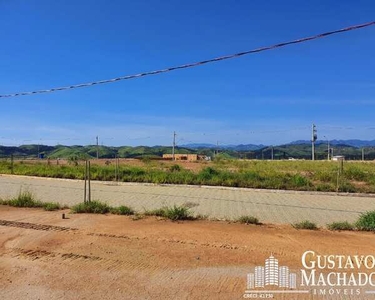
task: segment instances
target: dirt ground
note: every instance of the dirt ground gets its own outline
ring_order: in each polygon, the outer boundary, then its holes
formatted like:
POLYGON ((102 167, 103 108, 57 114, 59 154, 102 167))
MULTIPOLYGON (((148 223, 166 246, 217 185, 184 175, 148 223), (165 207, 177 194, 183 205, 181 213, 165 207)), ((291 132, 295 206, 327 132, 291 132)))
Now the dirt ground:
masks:
MULTIPOLYGON (((131 217, 108 215, 71 214, 67 211, 47 212, 37 209, 25 209, 0 206, 0 299, 242 299, 246 288, 246 274, 253 271, 255 266, 264 264, 264 260, 272 254, 279 259, 281 265, 287 265, 291 270, 298 271, 301 267, 301 254, 307 250, 313 250, 320 254, 372 254, 375 247, 374 235, 370 233, 317 231, 296 230, 289 226, 265 225, 260 226, 208 221, 172 222, 151 217, 133 221, 131 217), (62 219, 62 212, 66 213, 68 219, 62 219)), ((291 298, 275 295, 279 299, 299 299, 296 294, 291 298)))

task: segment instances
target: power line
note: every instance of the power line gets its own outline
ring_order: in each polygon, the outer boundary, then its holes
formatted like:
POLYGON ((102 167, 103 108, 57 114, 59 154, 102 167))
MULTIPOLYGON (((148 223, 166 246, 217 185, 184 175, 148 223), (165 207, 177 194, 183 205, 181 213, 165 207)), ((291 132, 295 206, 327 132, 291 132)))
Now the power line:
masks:
POLYGON ((73 85, 62 87, 53 88, 44 90, 40 90, 29 92, 19 92, 17 93, 0 95, 0 98, 13 97, 53 92, 72 89, 92 86, 102 84, 110 83, 123 80, 133 79, 146 76, 159 74, 174 71, 176 70, 190 68, 206 64, 220 61, 235 58, 246 55, 270 50, 291 45, 305 42, 325 37, 336 34, 359 29, 370 26, 375 25, 375 21, 370 22, 356 25, 348 27, 311 36, 303 38, 276 44, 270 46, 262 47, 251 50, 228 55, 218 57, 193 63, 184 64, 179 66, 136 74, 123 76, 115 78, 73 85))

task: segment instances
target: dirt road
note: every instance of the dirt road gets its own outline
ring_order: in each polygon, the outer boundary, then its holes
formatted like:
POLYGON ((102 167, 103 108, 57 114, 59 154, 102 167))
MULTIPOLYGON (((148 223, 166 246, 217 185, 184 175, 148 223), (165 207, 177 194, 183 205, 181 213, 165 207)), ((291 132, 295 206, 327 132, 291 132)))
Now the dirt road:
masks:
MULTIPOLYGON (((375 197, 371 196, 360 197, 355 195, 345 196, 304 192, 259 190, 213 187, 185 186, 165 186, 134 183, 119 183, 92 181, 92 191, 93 199, 98 199, 114 206, 127 205, 140 212, 168 205, 190 203, 193 212, 215 218, 235 219, 242 215, 250 215, 258 217, 262 222, 281 224, 288 224, 308 219, 322 226, 330 222, 339 221, 355 221, 360 213, 369 210, 375 210, 375 197)), ((17 176, 0 175, 0 198, 13 197, 18 194, 21 188, 32 191, 39 200, 57 202, 62 204, 73 205, 83 201, 83 182, 78 180, 67 180, 17 176)))
MULTIPOLYGON (((61 212, 47 212, 36 209, 22 209, 0 206, 0 299, 199 299, 241 299, 246 289, 246 274, 254 271, 254 266, 264 265, 264 260, 272 254, 279 259, 280 264, 289 266, 291 271, 298 271, 301 267, 301 254, 310 248, 318 253, 363 254, 372 253, 375 246, 373 234, 363 233, 316 231, 299 231, 288 226, 252 225, 230 224, 224 222, 194 221, 178 223, 150 218, 134 221, 129 217, 109 215, 86 215, 68 214, 69 219, 61 220, 61 212)), ((292 299, 286 296, 278 295, 277 299, 292 299)), ((307 295, 293 295, 293 300, 307 295)))

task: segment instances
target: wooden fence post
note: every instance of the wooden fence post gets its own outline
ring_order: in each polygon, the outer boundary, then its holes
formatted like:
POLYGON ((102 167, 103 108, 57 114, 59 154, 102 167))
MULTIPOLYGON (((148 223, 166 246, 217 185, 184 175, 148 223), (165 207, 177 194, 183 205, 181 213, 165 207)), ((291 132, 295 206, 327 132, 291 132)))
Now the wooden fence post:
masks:
POLYGON ((12 153, 11 156, 11 174, 14 174, 14 157, 12 153))
POLYGON ((88 164, 86 159, 85 163, 84 178, 84 203, 86 203, 87 197, 86 198, 87 192, 87 187, 86 189, 87 183, 87 168, 88 164))
POLYGON ((91 165, 89 160, 88 163, 88 202, 91 202, 91 165))

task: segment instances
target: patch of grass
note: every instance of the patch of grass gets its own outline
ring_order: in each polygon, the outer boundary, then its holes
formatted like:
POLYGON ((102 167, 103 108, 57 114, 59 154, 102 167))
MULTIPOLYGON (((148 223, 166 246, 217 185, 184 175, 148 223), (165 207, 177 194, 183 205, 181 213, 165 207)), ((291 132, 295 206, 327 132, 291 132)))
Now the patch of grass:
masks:
POLYGON ((310 221, 307 220, 292 224, 292 226, 296 229, 302 229, 313 230, 317 230, 318 228, 316 224, 310 221))
MULTIPOLYGON (((160 184, 182 184, 238 187, 268 189, 276 189, 342 192, 350 193, 354 192, 375 193, 375 172, 372 163, 350 162, 345 163, 344 172, 340 175, 338 188, 337 184, 337 164, 333 162, 321 161, 251 161, 220 159, 213 162, 197 162, 197 165, 203 165, 193 170, 185 169, 179 164, 168 165, 153 160, 138 167, 125 165, 121 166, 119 173, 119 180, 126 182, 146 182, 160 184)), ((60 165, 38 162, 34 163, 14 161, 14 174, 58 178, 82 179, 84 172, 83 164, 73 165, 75 164, 60 165)), ((92 169, 91 179, 110 181, 115 179, 115 165, 99 165, 93 164, 92 169)), ((10 174, 10 162, 0 160, 0 173, 10 174)))
POLYGON ((346 181, 342 181, 339 185, 339 187, 338 191, 340 192, 353 193, 357 191, 356 189, 350 182, 346 181))
POLYGON ((34 194, 29 191, 20 191, 17 197, 11 199, 3 202, 5 204, 16 207, 43 207, 43 203, 35 199, 35 198, 34 194))
POLYGON ((181 220, 189 220, 193 219, 193 218, 190 212, 189 208, 188 208, 184 206, 178 206, 174 205, 173 207, 169 207, 165 208, 165 214, 164 216, 169 219, 174 221, 181 220))
POLYGON ((43 206, 44 210, 48 211, 52 211, 61 209, 61 208, 60 204, 51 202, 46 202, 48 203, 43 203, 43 206))
POLYGON ((306 178, 298 174, 295 175, 291 177, 291 182, 292 186, 293 186, 297 188, 304 187, 308 187, 312 185, 310 181, 306 178))
POLYGON ((119 207, 115 207, 110 210, 110 211, 112 214, 125 215, 134 215, 134 210, 127 206, 121 206, 119 207))
POLYGON ((368 175, 365 171, 361 169, 357 166, 349 166, 344 170, 344 174, 347 179, 357 180, 358 181, 362 181, 366 180, 368 175))
POLYGON ((180 165, 176 164, 173 165, 169 167, 170 172, 179 172, 183 169, 182 168, 180 165))
POLYGON ((361 214, 361 215, 355 224, 358 230, 365 231, 375 231, 375 211, 368 211, 368 212, 361 214))
POLYGON ((1 200, 0 198, 0 204, 7 205, 15 207, 19 207, 38 208, 43 208, 48 211, 51 211, 61 209, 61 207, 58 203, 48 202, 42 202, 36 199, 34 195, 34 194, 29 191, 20 191, 18 195, 15 197, 9 200, 1 200))
POLYGON ((326 183, 320 183, 322 184, 317 184, 316 189, 318 191, 326 192, 330 192, 334 190, 335 189, 334 185, 326 183))
POLYGON ((346 221, 342 222, 334 222, 326 225, 329 230, 339 230, 337 231, 348 230, 346 231, 354 230, 354 225, 346 221))
POLYGON ((131 219, 134 221, 140 220, 144 218, 144 215, 138 213, 134 213, 136 214, 132 215, 131 219))
POLYGON ((153 216, 164 217, 165 209, 166 208, 158 208, 160 209, 149 210, 145 210, 144 215, 147 216, 153 216))
POLYGON ((242 216, 237 219, 237 222, 244 224, 252 224, 259 225, 262 223, 260 223, 258 218, 251 216, 242 216))
POLYGON ((74 213, 87 213, 104 214, 108 213, 111 211, 111 207, 106 204, 99 201, 94 201, 90 202, 80 203, 76 205, 74 205, 70 210, 74 213))
POLYGON ((0 205, 10 205, 9 202, 9 200, 0 199, 0 205))
POLYGON ((185 206, 177 206, 175 205, 171 207, 164 207, 157 209, 149 211, 145 211, 144 215, 149 216, 156 216, 163 217, 169 219, 173 221, 184 220, 191 220, 195 219, 192 215, 189 208, 185 206))

